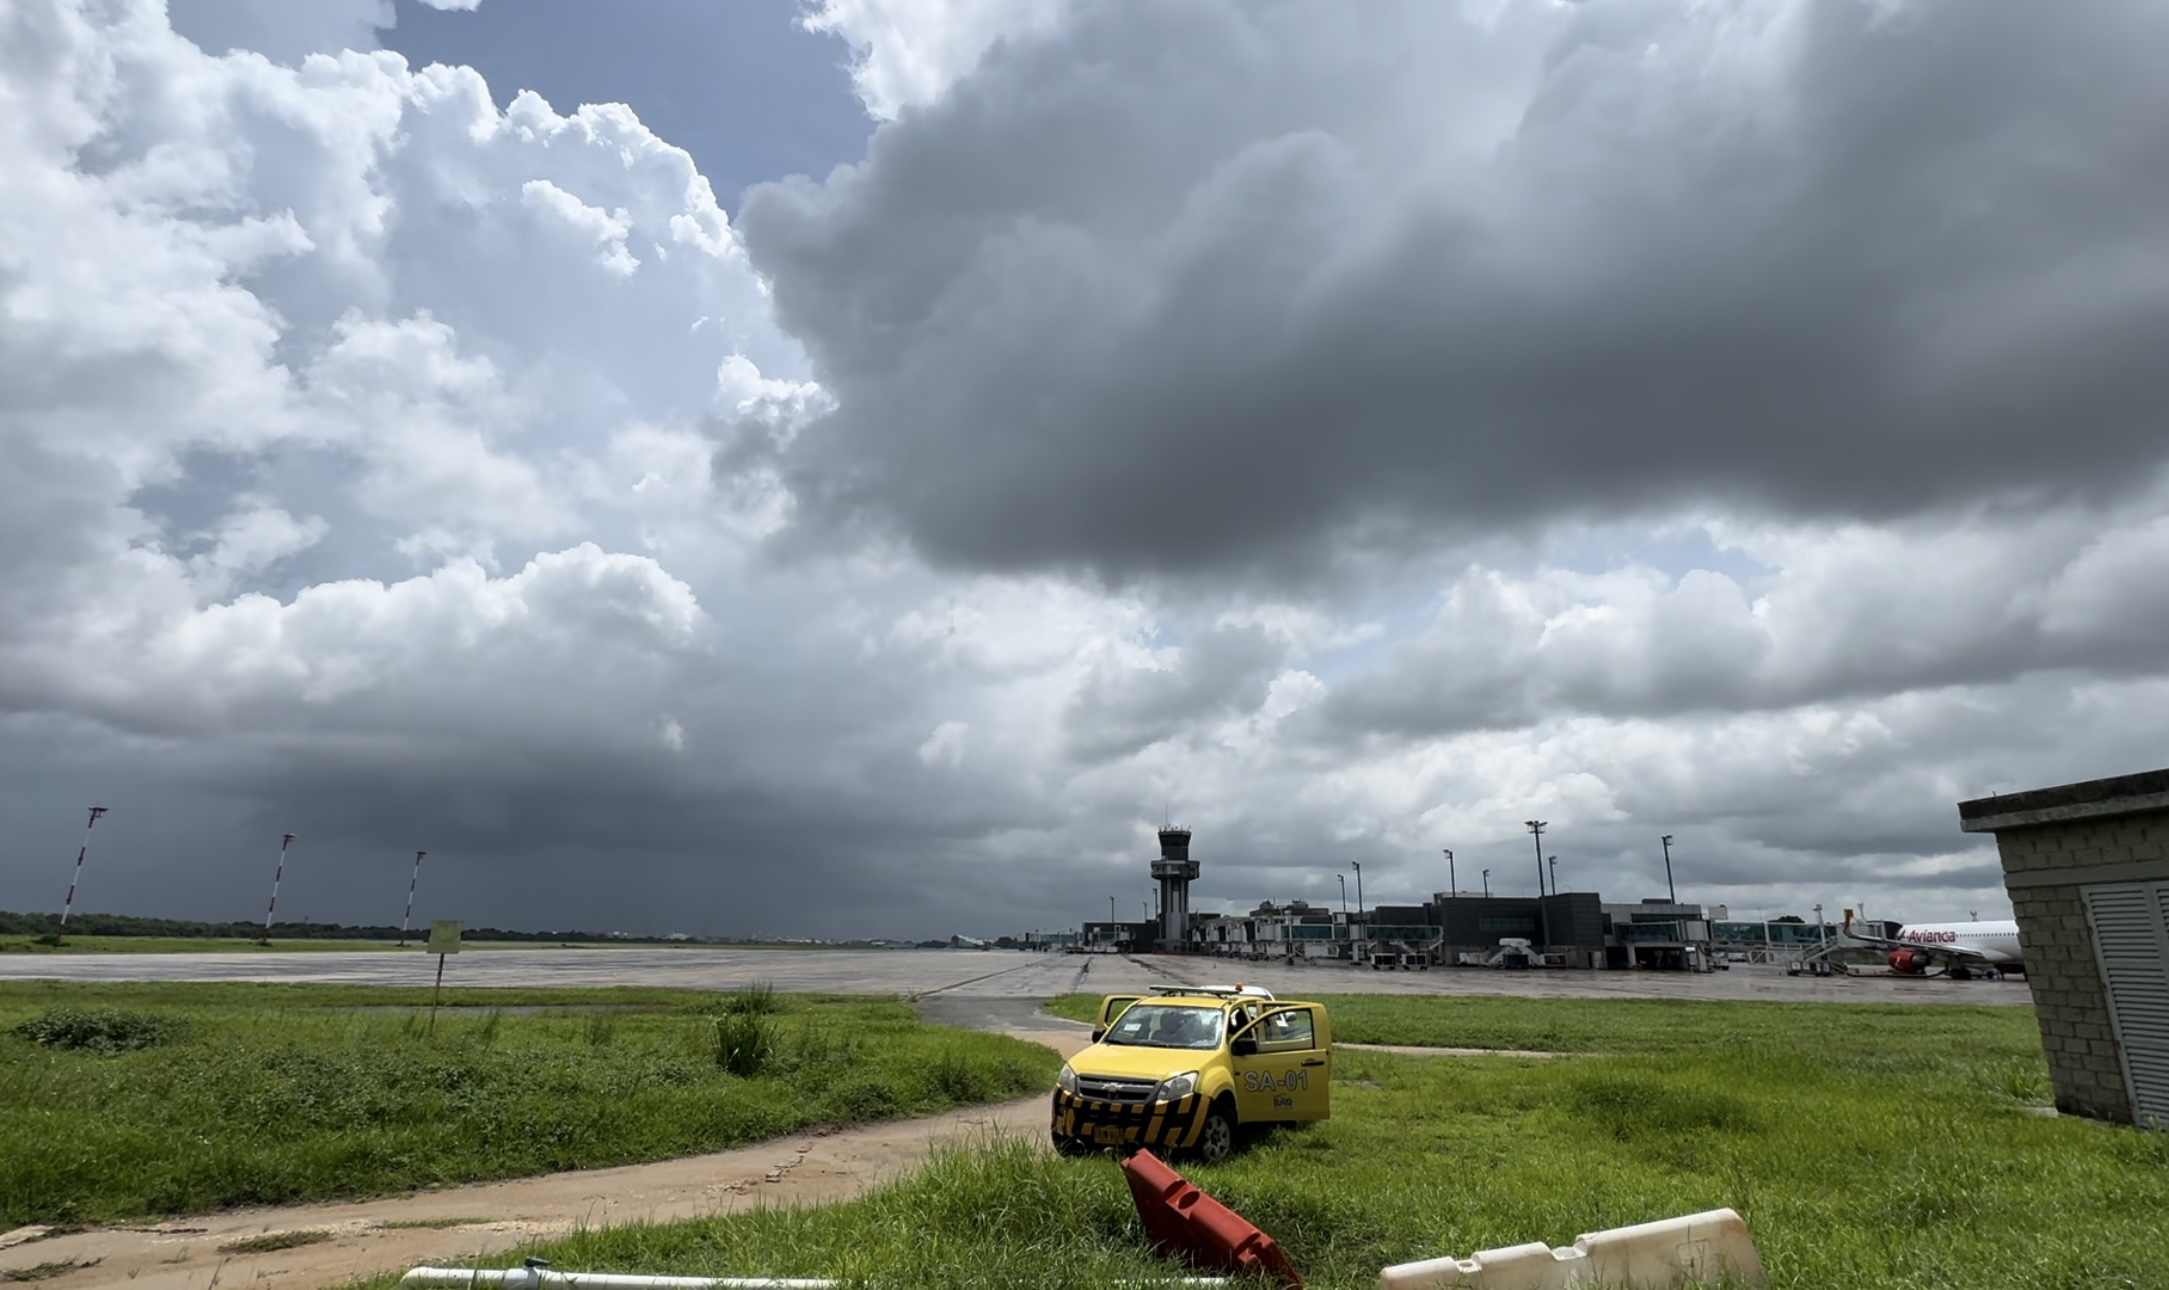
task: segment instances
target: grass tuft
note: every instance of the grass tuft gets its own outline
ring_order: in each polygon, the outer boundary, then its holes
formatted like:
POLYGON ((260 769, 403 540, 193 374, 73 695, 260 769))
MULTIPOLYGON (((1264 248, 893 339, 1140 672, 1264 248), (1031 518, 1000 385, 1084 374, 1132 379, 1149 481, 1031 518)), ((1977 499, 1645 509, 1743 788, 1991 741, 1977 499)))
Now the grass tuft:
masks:
POLYGON ((2008 1061, 1998 1066, 1992 1077, 1991 1086, 2003 1095, 2023 1105, 2034 1106, 2048 1106, 2053 1100, 2053 1088, 2047 1073, 2039 1064, 2020 1061, 2008 1061))
POLYGON ((733 1015, 771 1015, 783 1009, 772 981, 760 980, 738 988, 728 993, 725 998, 725 1013, 733 1015))
POLYGON ((219 1252, 233 1254, 256 1254, 273 1252, 327 1242, 334 1239, 334 1233, 322 1230, 293 1230, 270 1233, 225 1243, 218 1246, 219 1252))
POLYGON ((765 1016, 754 1013, 730 1012, 715 1019, 715 1060, 718 1067, 739 1078, 750 1079, 763 1073, 776 1055, 777 1026, 765 1016))
POLYGON ((103 1260, 97 1259, 81 1261, 71 1259, 41 1263, 24 1268, 12 1269, 0 1269, 0 1282, 33 1282, 51 1279, 79 1270, 95 1266, 103 1260))
POLYGON ((1616 1142, 1670 1138, 1694 1134, 1752 1132, 1760 1127, 1760 1119, 1743 1099, 1721 1089, 1679 1085, 1656 1077, 1601 1070, 1565 1084, 1563 1103, 1570 1111, 1616 1142))

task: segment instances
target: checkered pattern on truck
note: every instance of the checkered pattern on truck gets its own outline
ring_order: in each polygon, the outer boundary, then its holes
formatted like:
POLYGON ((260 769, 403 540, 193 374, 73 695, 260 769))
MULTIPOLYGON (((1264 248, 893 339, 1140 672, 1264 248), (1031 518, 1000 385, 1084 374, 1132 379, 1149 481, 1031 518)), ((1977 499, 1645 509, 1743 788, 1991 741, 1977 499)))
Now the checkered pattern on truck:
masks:
POLYGON ((1102 1142, 1099 1129, 1112 1129, 1121 1135, 1121 1145, 1180 1149, 1194 1146, 1202 1130, 1206 1100, 1198 1093, 1173 1102, 1150 1101, 1150 1085, 1142 1098, 1131 1097, 1131 1090, 1094 1090, 1118 1092, 1118 1098, 1085 1096, 1085 1090, 1104 1082, 1080 1077, 1080 1094, 1074 1095, 1058 1090, 1053 1094, 1052 1131, 1057 1136, 1095 1145, 1116 1145, 1102 1142))

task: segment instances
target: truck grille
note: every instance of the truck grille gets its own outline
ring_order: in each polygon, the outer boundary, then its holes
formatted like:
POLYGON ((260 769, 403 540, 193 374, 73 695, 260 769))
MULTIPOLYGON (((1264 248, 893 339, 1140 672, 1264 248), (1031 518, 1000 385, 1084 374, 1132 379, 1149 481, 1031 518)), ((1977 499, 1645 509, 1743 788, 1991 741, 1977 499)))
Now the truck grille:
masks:
POLYGON ((1158 1085, 1156 1081, 1089 1076, 1079 1075, 1078 1080, 1078 1096, 1085 1099, 1115 1103, 1141 1104, 1149 1102, 1158 1085))

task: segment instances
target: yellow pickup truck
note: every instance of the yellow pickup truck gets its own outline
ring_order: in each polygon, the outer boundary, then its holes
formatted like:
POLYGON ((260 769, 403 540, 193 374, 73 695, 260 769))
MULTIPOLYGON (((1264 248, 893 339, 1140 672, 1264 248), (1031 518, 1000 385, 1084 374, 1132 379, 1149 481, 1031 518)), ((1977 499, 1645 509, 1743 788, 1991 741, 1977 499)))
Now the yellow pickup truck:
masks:
POLYGON ((1227 1157, 1244 1127, 1329 1118, 1332 1063, 1331 1024, 1325 1007, 1319 1003, 1278 1000, 1256 987, 1165 987, 1152 996, 1114 995, 1103 999, 1091 1045, 1063 1066, 1053 1098, 1052 1140, 1057 1152, 1078 1156, 1103 1148, 1189 1152, 1210 1163, 1227 1157))

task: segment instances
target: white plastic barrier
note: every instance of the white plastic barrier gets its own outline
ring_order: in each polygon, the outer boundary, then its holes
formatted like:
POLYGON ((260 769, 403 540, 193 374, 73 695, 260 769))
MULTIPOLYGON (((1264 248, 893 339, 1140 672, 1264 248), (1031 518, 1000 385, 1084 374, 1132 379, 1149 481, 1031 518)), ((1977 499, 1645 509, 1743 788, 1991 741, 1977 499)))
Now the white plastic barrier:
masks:
POLYGON ((1540 1242, 1480 1252, 1466 1259, 1448 1257, 1387 1267, 1380 1275, 1380 1290, 1592 1290, 1597 1287, 1655 1290, 1693 1285, 1767 1286, 1766 1274, 1745 1223, 1735 1211, 1728 1208, 1582 1235, 1573 1246, 1554 1249, 1540 1242))

